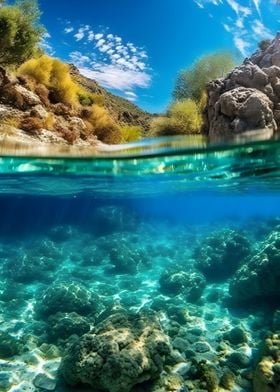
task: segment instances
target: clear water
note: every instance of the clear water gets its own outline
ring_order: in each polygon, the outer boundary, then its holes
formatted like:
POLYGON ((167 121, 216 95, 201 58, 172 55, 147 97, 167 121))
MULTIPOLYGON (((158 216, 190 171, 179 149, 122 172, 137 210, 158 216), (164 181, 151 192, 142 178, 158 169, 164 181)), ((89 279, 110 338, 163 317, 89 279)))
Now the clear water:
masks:
MULTIPOLYGON (((171 142, 162 139, 159 144, 133 145, 116 151, 99 151, 96 156, 64 158, 64 151, 51 158, 47 151, 37 158, 32 151, 15 150, 2 155, 0 170, 1 191, 0 204, 0 391, 106 391, 110 392, 227 391, 279 391, 279 379, 270 380, 270 390, 254 381, 259 347, 265 336, 280 329, 280 290, 278 286, 280 279, 280 141, 240 141, 236 144, 208 145, 202 141, 175 139, 171 142), (85 379, 67 384, 71 377, 61 365, 61 359, 73 355, 68 349, 86 333, 99 335, 100 325, 108 329, 107 318, 128 312, 133 320, 140 317, 146 329, 155 317, 172 353, 161 357, 162 365, 155 372, 148 366, 143 377, 131 373, 121 387, 115 383, 125 372, 124 367, 116 363, 114 372, 108 370, 110 351, 103 353, 103 365, 97 370, 89 370, 85 379), (205 363, 215 380, 209 380, 201 370, 205 363), (228 373, 233 381, 226 390, 228 373), (96 374, 102 375, 107 381, 102 384, 96 374)), ((128 351, 128 369, 132 367, 133 352, 128 351)), ((126 326, 126 333, 133 328, 133 322, 126 326)), ((115 335, 120 327, 112 326, 115 335)), ((155 362, 156 353, 150 354, 155 362)))

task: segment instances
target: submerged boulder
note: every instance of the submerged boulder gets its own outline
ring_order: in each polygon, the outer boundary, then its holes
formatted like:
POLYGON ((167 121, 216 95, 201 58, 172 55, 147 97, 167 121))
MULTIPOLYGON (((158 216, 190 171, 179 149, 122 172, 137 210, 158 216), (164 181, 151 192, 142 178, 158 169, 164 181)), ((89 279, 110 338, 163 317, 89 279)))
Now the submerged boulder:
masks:
POLYGON ((262 244, 259 250, 237 271, 230 282, 229 291, 233 302, 242 304, 247 303, 255 304, 260 302, 273 304, 273 303, 277 304, 280 299, 279 281, 280 281, 280 231, 273 231, 262 244))
POLYGON ((157 379, 163 368, 166 358, 170 352, 170 346, 168 337, 163 333, 157 320, 153 315, 125 314, 117 314, 110 317, 96 326, 94 333, 84 335, 71 346, 66 352, 62 361, 61 369, 61 373, 65 381, 72 386, 84 384, 88 384, 100 391, 113 392, 130 392, 133 386, 149 380, 157 379))
POLYGON ((200 299, 201 296, 206 285, 206 280, 204 276, 199 271, 191 270, 187 272, 178 269, 164 272, 161 276, 159 281, 160 285, 160 289, 162 293, 172 296, 181 294, 187 301, 191 302, 195 302, 200 299))
POLYGON ((249 254, 250 252, 250 243, 246 236, 236 230, 225 229, 214 232, 203 240, 201 244, 195 249, 193 256, 196 268, 204 274, 209 281, 220 281, 229 278, 238 268, 249 254))
POLYGON ((55 283, 48 288, 43 294, 43 295, 38 301, 36 306, 37 314, 47 317, 51 315, 55 315, 56 313, 61 312, 68 313, 75 312, 79 315, 87 315, 96 312, 99 304, 99 300, 98 296, 91 291, 85 288, 82 284, 78 283, 70 283, 55 283))

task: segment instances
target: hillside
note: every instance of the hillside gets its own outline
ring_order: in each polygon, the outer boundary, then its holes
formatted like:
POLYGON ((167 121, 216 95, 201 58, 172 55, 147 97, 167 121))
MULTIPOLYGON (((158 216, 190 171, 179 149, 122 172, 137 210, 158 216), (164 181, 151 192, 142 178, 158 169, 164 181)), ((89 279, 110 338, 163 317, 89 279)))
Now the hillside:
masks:
POLYGON ((144 136, 148 129, 151 115, 143 111, 129 101, 112 94, 102 87, 95 81, 81 75, 78 69, 72 65, 68 66, 58 60, 45 56, 35 60, 31 60, 14 72, 9 72, 6 68, 0 67, 0 134, 2 140, 12 136, 14 140, 29 143, 33 141, 38 141, 56 144, 67 144, 81 146, 92 146, 99 142, 110 144, 121 143, 131 140, 129 133, 137 132, 135 140, 140 136, 144 136), (49 75, 56 74, 56 85, 52 85, 51 77, 41 70, 50 66, 49 75), (48 79, 48 84, 42 81, 48 79))
POLYGON ((70 67, 70 71, 73 78, 82 86, 92 93, 97 94, 103 97, 105 106, 108 110, 116 122, 122 124, 126 124, 136 126, 140 126, 146 131, 148 130, 152 115, 142 110, 137 106, 128 100, 113 94, 104 88, 100 86, 97 82, 84 76, 79 72, 78 68, 71 64, 70 67))

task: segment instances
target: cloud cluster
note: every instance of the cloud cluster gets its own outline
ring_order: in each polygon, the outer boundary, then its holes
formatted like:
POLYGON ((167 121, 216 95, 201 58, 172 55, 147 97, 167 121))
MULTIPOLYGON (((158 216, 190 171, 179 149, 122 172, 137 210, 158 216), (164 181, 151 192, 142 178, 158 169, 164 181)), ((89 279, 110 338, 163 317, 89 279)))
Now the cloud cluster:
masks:
MULTIPOLYGON (((211 5, 224 7, 224 11, 228 13, 228 17, 221 22, 226 31, 232 35, 234 44, 241 54, 245 57, 251 52, 256 43, 264 39, 272 39, 274 34, 263 24, 261 10, 262 3, 267 7, 267 0, 194 0, 195 3, 201 8, 207 9, 211 5)), ((271 4, 276 1, 275 0, 271 0, 271 4)))
POLYGON ((112 34, 106 28, 102 31, 98 31, 87 25, 83 25, 75 28, 68 22, 64 29, 64 34, 67 39, 72 41, 71 45, 75 48, 69 55, 69 60, 77 66, 84 75, 94 79, 106 88, 122 91, 129 100, 135 101, 137 96, 134 90, 137 88, 145 88, 149 87, 151 80, 150 69, 148 65, 148 55, 144 49, 137 46, 131 42, 125 42, 120 36, 112 34))

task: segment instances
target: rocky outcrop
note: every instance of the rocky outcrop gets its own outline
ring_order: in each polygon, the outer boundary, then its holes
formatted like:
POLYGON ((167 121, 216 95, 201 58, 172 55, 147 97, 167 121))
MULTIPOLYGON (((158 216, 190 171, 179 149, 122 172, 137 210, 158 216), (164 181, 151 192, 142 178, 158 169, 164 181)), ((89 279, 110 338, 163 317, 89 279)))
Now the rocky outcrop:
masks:
POLYGON ((280 33, 276 37, 267 47, 260 49, 248 59, 246 59, 242 65, 236 68, 229 74, 225 78, 212 81, 208 84, 207 89, 208 100, 205 112, 205 129, 209 136, 213 138, 223 136, 232 136, 247 131, 259 129, 263 129, 270 130, 272 135, 280 129, 280 33))

